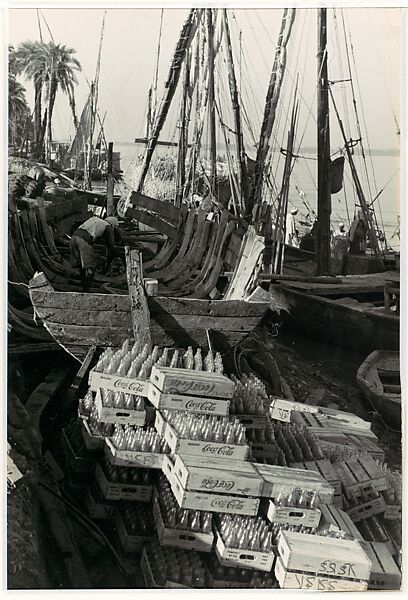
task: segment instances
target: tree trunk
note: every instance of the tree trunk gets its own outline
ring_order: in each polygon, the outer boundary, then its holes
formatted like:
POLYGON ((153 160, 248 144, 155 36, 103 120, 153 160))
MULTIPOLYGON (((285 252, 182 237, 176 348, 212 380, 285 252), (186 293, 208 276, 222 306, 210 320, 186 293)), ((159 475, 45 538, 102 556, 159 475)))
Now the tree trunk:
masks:
POLYGON ((37 156, 41 147, 39 143, 41 135, 41 112, 42 88, 42 84, 41 79, 37 78, 34 81, 35 96, 34 117, 34 151, 37 156))
POLYGON ((47 137, 45 149, 46 151, 46 161, 50 164, 51 158, 52 131, 52 115, 56 96, 57 88, 57 82, 55 78, 52 78, 50 85, 49 99, 48 103, 47 126, 47 137))

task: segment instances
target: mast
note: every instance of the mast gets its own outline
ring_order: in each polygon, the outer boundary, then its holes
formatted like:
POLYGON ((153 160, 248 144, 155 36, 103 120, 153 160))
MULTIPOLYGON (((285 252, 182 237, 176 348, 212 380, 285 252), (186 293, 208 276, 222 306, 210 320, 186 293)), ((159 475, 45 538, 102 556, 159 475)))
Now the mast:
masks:
POLYGON ((321 7, 318 11, 318 43, 317 66, 318 89, 317 100, 317 147, 318 169, 318 209, 317 213, 318 223, 318 272, 321 276, 330 274, 330 226, 331 204, 331 184, 330 171, 331 167, 330 152, 329 107, 329 89, 327 59, 327 9, 321 7))
POLYGON ((176 185, 176 206, 180 206, 183 196, 186 177, 186 158, 188 138, 188 124, 187 105, 190 77, 190 59, 189 52, 187 52, 186 59, 184 63, 184 75, 183 90, 180 110, 179 127, 180 129, 179 136, 177 170, 176 185))
POLYGON ((87 151, 84 168, 84 184, 85 189, 92 190, 92 170, 93 134, 95 123, 95 85, 92 81, 91 85, 90 100, 90 127, 88 139, 87 144, 87 151))
POLYGON ((254 206, 261 203, 262 199, 262 190, 266 158, 269 150, 269 143, 273 127, 275 121, 276 109, 279 98, 286 66, 286 47, 289 41, 293 24, 295 19, 296 9, 289 9, 285 7, 280 30, 274 60, 266 98, 263 120, 256 159, 254 184, 246 206, 245 215, 247 220, 251 220, 252 212, 254 206))
POLYGON ((210 149, 210 162, 211 166, 210 177, 211 191, 214 195, 216 184, 216 137, 215 114, 215 97, 214 74, 214 27, 212 15, 212 9, 206 9, 207 18, 208 50, 208 67, 209 77, 208 94, 209 116, 210 149))
POLYGON ((141 192, 147 173, 158 138, 164 123, 179 80, 181 69, 185 56, 186 52, 189 47, 194 36, 197 25, 201 15, 202 10, 193 8, 190 12, 189 16, 182 29, 176 48, 165 86, 165 93, 160 105, 160 109, 155 117, 155 123, 146 147, 142 168, 136 191, 141 192))
POLYGON ((235 72, 229 26, 227 14, 227 10, 223 9, 223 16, 226 40, 227 57, 229 86, 234 116, 236 144, 237 155, 238 163, 241 198, 241 203, 245 206, 249 194, 248 181, 245 158, 245 153, 242 128, 238 89, 235 72))

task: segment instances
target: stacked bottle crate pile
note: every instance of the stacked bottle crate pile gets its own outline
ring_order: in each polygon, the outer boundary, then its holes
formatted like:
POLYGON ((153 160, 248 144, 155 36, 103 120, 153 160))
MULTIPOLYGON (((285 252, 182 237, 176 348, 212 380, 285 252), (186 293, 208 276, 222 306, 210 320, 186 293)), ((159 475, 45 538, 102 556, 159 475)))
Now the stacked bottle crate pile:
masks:
POLYGON ((131 552, 130 571, 139 560, 147 587, 202 587, 283 588, 337 590, 386 589, 387 584, 396 587, 401 576, 396 562, 399 548, 394 544, 389 525, 400 518, 400 497, 395 481, 382 465, 383 455, 369 424, 352 415, 268 396, 262 383, 255 376, 225 377, 220 354, 141 347, 127 341, 119 351, 106 350, 89 377, 90 389, 78 407, 82 436, 90 453, 88 466, 94 461, 95 473, 85 497, 92 517, 105 519, 116 533, 125 556, 131 552))

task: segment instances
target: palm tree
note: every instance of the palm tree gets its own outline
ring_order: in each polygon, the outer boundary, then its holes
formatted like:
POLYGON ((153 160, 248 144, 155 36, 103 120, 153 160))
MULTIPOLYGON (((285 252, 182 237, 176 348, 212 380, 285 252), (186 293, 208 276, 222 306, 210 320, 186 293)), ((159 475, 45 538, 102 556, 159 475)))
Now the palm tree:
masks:
POLYGON ((36 154, 40 151, 39 143, 41 128, 42 91, 46 73, 47 59, 47 52, 45 43, 34 41, 36 42, 27 41, 22 43, 12 52, 10 63, 15 75, 23 74, 29 80, 33 81, 35 94, 34 107, 34 142, 36 154))
MULTIPOLYGON (((81 66, 78 60, 72 55, 77 52, 72 48, 51 42, 47 46, 47 71, 46 75, 47 91, 47 98, 48 102, 47 109, 46 128, 48 133, 47 137, 47 141, 45 149, 47 158, 49 158, 52 136, 52 131, 51 126, 53 110, 58 86, 68 96, 75 127, 77 127, 77 119, 75 109, 74 86, 77 82, 75 71, 81 71, 81 66)), ((43 130, 41 137, 43 142, 45 132, 43 130)))
POLYGON ((10 71, 8 81, 8 90, 9 134, 9 140, 12 146, 16 146, 24 140, 25 134, 30 122, 30 111, 25 96, 25 89, 16 79, 10 71))

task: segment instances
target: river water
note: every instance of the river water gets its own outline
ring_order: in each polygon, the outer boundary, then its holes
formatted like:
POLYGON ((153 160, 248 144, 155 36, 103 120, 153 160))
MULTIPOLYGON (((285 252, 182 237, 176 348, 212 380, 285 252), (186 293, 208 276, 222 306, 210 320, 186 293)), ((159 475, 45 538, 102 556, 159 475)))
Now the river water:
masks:
MULTIPOLYGON (((400 212, 400 185, 399 156, 386 153, 382 154, 376 153, 364 163, 361 156, 355 155, 355 161, 368 203, 383 189, 374 205, 379 228, 385 232, 389 245, 399 251, 400 242, 398 237, 394 235, 397 225, 400 212), (369 188, 367 182, 366 171, 368 174, 369 188)), ((289 196, 289 207, 299 208, 298 219, 313 219, 313 213, 317 211, 317 177, 316 173, 317 163, 313 155, 313 151, 304 154, 309 158, 297 160, 294 165, 289 196)), ((332 195, 332 228, 336 229, 342 221, 348 227, 353 218, 358 203, 349 169, 346 165, 343 188, 339 193, 332 195)), ((115 151, 121 152, 121 164, 125 181, 130 184, 134 176, 136 161, 143 151, 143 145, 130 143, 115 144, 115 151)), ((274 169, 277 187, 280 187, 283 159, 281 155, 274 169)), ((159 156, 169 152, 168 148, 159 147, 155 150, 159 156)), ((219 147, 219 155, 223 154, 223 148, 219 147)), ((175 151, 171 150, 175 156, 175 151)))

